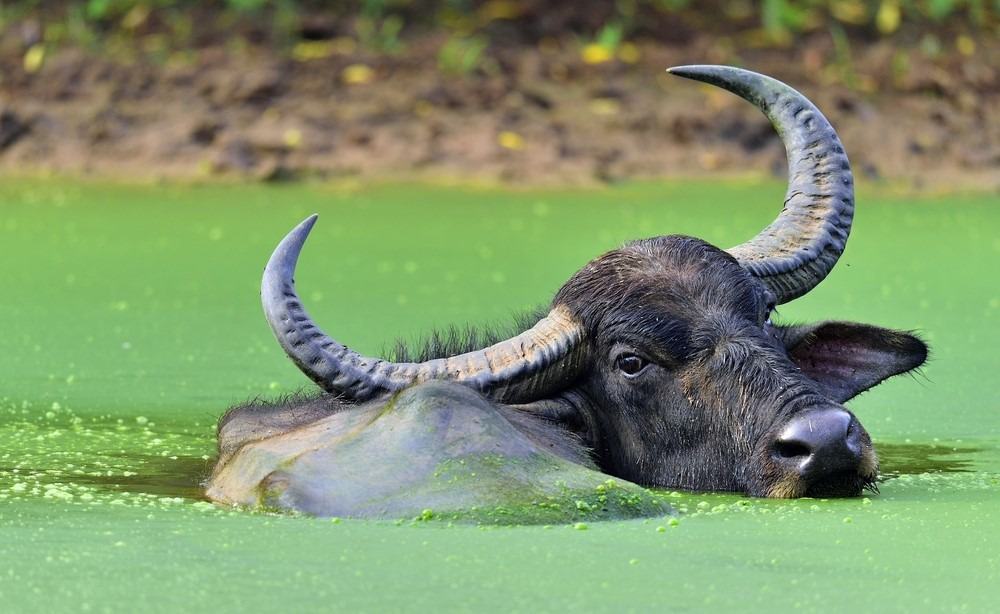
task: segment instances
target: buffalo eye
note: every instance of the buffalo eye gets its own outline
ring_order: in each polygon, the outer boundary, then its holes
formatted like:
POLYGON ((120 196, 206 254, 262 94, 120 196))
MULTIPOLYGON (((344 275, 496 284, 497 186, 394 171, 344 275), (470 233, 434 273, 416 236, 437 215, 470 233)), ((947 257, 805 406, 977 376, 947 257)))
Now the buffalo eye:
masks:
POLYGON ((633 377, 639 374, 648 364, 646 360, 634 354, 623 354, 616 359, 616 366, 625 376, 633 377))

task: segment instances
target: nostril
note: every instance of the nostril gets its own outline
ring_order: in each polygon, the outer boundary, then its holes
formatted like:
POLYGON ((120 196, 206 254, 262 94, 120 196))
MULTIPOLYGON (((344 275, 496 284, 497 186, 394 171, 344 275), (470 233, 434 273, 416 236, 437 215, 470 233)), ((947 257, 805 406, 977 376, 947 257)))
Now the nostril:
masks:
POLYGON ((807 411, 793 417, 772 442, 773 459, 786 469, 794 471, 803 478, 816 479, 839 472, 856 470, 862 459, 863 446, 862 437, 863 430, 851 414, 839 408, 821 408, 807 411))
POLYGON ((774 451, 777 456, 783 458, 788 458, 807 457, 812 453, 809 447, 802 443, 797 441, 779 440, 774 445, 774 451))

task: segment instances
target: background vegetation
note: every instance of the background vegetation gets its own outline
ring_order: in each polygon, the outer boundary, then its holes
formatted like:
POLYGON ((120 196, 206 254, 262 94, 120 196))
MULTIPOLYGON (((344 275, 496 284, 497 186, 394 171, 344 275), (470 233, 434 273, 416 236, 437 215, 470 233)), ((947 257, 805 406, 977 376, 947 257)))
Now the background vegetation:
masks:
POLYGON ((795 84, 821 106, 851 145, 853 157, 867 177, 905 177, 910 180, 995 186, 1000 148, 1000 0, 364 0, 88 0, 83 2, 17 0, 0 4, 0 171, 191 177, 226 173, 268 179, 318 175, 478 175, 505 180, 566 182, 680 175, 731 170, 782 173, 782 152, 760 115, 717 92, 699 94, 666 77, 662 68, 686 62, 748 66, 795 84))
POLYGON ((269 43, 296 57, 322 57, 355 45, 377 52, 400 54, 406 49, 406 37, 415 33, 441 32, 449 39, 439 52, 445 69, 461 72, 473 69, 489 44, 548 44, 554 38, 573 37, 581 43, 586 58, 597 64, 622 53, 627 59, 631 42, 650 38, 683 43, 697 32, 718 34, 720 47, 785 47, 814 32, 829 32, 845 54, 852 39, 870 41, 886 37, 919 47, 931 56, 947 51, 950 46, 967 55, 975 52, 975 37, 1000 35, 1000 0, 709 0, 697 3, 690 0, 373 0, 227 0, 220 2, 199 2, 195 0, 89 0, 82 2, 19 0, 0 4, 0 25, 19 27, 5 42, 27 46, 28 64, 42 60, 45 48, 71 43, 110 53, 142 52, 165 60, 174 52, 216 43, 223 31, 230 46, 269 43))

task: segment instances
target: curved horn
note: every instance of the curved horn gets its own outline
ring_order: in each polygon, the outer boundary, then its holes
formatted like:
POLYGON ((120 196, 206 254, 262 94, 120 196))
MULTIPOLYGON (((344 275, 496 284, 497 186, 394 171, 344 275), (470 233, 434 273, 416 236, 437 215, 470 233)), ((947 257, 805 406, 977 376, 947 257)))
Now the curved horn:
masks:
POLYGON ((851 227, 854 208, 853 179, 848 160, 837 134, 821 112, 799 92, 776 80, 757 73, 730 67, 702 65, 677 67, 667 70, 672 74, 709 83, 729 90, 759 107, 770 120, 784 143, 788 160, 789 182, 782 212, 778 218, 752 239, 727 251, 774 292, 778 303, 787 302, 806 293, 822 281, 833 268, 844 249, 851 227))
POLYGON ((291 231, 277 246, 264 271, 261 289, 262 302, 266 318, 282 348, 303 373, 327 391, 361 402, 383 393, 394 392, 417 383, 430 380, 448 380, 463 383, 504 402, 517 402, 530 392, 538 393, 578 369, 582 361, 578 348, 584 331, 565 308, 557 307, 530 329, 512 338, 481 350, 420 363, 395 363, 364 356, 335 341, 317 327, 304 309, 295 291, 293 276, 299 253, 318 216, 313 214, 291 231))

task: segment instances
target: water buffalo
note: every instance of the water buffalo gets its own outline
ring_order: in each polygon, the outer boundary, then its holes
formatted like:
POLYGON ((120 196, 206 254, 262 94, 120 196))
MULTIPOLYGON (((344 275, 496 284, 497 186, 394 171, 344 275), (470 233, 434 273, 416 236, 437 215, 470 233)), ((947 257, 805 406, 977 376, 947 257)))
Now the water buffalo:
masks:
POLYGON ((564 284, 547 308, 509 338, 441 339, 411 356, 404 351, 392 361, 363 356, 323 333, 306 313, 292 283, 297 257, 317 217, 309 217, 284 238, 272 255, 263 275, 262 300, 266 317, 280 345, 299 368, 325 392, 320 396, 246 405, 230 410, 218 423, 219 459, 208 485, 208 497, 220 502, 268 506, 314 514, 378 517, 477 510, 557 509, 569 504, 586 511, 598 508, 617 516, 663 512, 662 504, 641 486, 730 491, 765 497, 854 496, 875 485, 879 466, 867 431, 842 403, 887 378, 919 367, 927 357, 926 345, 912 334, 848 322, 785 326, 770 320, 775 307, 807 293, 830 272, 846 246, 854 209, 852 172, 838 136, 823 115, 803 95, 770 77, 730 67, 686 65, 669 72, 722 87, 757 105, 772 122, 786 147, 790 180, 781 215, 753 239, 725 251, 692 236, 669 235, 635 241, 595 258, 564 284))

